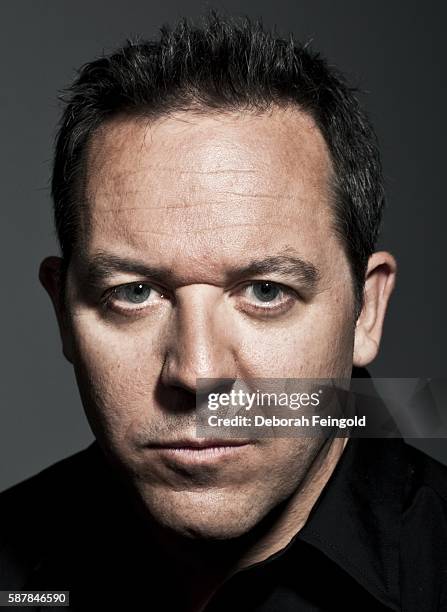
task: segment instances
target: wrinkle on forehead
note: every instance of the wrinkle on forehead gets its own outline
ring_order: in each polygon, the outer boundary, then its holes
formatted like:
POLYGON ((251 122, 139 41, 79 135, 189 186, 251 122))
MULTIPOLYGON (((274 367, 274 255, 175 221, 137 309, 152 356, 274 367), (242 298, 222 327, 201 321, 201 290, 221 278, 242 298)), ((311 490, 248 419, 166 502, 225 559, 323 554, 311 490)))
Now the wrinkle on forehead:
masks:
MULTIPOLYGON (((87 185, 90 195, 99 189, 107 195, 113 190, 131 194, 136 190, 134 183, 137 179, 141 189, 142 172, 149 186, 154 179, 167 179, 171 173, 180 178, 184 175, 198 175, 197 184, 201 184, 200 177, 211 177, 215 185, 220 185, 219 176, 226 182, 228 178, 244 185, 244 194, 251 184, 269 186, 277 192, 278 180, 283 183, 285 178, 290 179, 289 175, 318 174, 319 181, 330 172, 331 162, 323 136, 309 116, 296 110, 289 111, 279 109, 273 113, 258 115, 240 113, 196 117, 184 124, 180 118, 170 117, 151 122, 135 118, 117 119, 105 124, 92 139, 88 156, 89 179, 87 185), (273 171, 276 180, 269 180, 273 171)), ((266 189, 258 189, 253 192, 263 193, 266 189)), ((229 191, 222 186, 221 191, 229 191)))
POLYGON ((333 214, 329 202, 331 171, 330 157, 323 137, 310 117, 297 111, 278 110, 264 115, 237 114, 190 116, 187 121, 172 116, 153 121, 132 118, 116 119, 103 126, 93 138, 88 154, 88 169, 85 193, 87 208, 83 234, 89 240, 102 233, 110 239, 144 245, 141 238, 162 240, 166 237, 210 235, 208 241, 218 247, 222 231, 249 244, 262 233, 265 226, 279 234, 294 226, 309 229, 309 214, 320 223, 333 214))

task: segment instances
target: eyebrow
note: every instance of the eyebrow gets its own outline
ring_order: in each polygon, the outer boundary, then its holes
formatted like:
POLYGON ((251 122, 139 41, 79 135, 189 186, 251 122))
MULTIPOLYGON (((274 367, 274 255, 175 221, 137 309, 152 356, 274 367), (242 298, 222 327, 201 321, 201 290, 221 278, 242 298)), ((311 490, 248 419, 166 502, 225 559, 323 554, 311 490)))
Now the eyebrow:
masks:
POLYGON ((244 277, 264 275, 277 274, 291 278, 308 290, 314 289, 320 278, 320 273, 316 266, 310 262, 305 260, 298 256, 290 255, 276 255, 257 260, 253 260, 245 266, 231 269, 228 274, 229 280, 236 281, 244 277))
MULTIPOLYGON (((320 272, 314 264, 296 255, 290 255, 291 248, 285 250, 288 254, 281 254, 250 260, 247 265, 231 267, 226 273, 227 282, 233 283, 248 277, 275 274, 289 277, 309 291, 314 290, 320 279, 320 272)), ((127 273, 141 276, 162 284, 175 282, 175 276, 171 268, 160 266, 153 266, 138 260, 122 257, 106 252, 98 252, 83 265, 86 282, 92 286, 98 286, 117 273, 127 273)))

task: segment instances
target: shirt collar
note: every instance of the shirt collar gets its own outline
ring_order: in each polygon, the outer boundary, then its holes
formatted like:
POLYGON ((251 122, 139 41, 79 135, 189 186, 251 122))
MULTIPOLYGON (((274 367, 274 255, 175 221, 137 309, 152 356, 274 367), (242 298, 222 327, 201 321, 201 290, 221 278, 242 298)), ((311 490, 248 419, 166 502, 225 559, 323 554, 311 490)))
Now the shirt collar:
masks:
MULTIPOLYGON (((310 514, 306 523, 297 535, 299 539, 313 545, 341 567, 374 596, 385 604, 398 609, 399 595, 398 575, 400 526, 404 500, 407 470, 405 458, 405 443, 400 439, 368 439, 350 438, 344 452, 310 514)), ((357 376, 369 377, 366 370, 356 371, 357 376)))

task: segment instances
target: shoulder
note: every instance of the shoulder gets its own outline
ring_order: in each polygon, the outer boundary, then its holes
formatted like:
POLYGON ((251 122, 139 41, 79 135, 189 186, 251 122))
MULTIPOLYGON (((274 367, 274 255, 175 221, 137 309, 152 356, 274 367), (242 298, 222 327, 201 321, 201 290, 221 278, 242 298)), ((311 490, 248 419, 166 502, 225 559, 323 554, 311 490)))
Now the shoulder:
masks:
POLYGON ((437 551, 442 541, 444 548, 443 556, 447 570, 447 467, 418 449, 405 444, 406 452, 408 459, 408 468, 405 486, 405 493, 402 511, 402 538, 413 545, 417 542, 420 549, 425 548, 433 552, 437 551))
POLYGON ((436 460, 429 457, 422 452, 408 446, 407 451, 409 458, 409 473, 407 481, 405 503, 403 509, 400 533, 400 571, 402 608, 410 610, 447 610, 447 582, 445 578, 447 574, 447 468, 436 460))
POLYGON ((438 499, 441 505, 447 505, 447 466, 432 458, 423 452, 407 444, 405 444, 409 467, 408 496, 407 502, 413 503, 416 497, 424 493, 429 494, 438 499))
POLYGON ((70 524, 79 511, 82 498, 81 491, 86 488, 92 488, 92 470, 95 463, 95 453, 92 446, 56 463, 30 478, 0 493, 0 586, 20 585, 24 575, 36 564, 48 548, 52 546, 62 530, 62 525, 70 524))
MULTIPOLYGON (((54 464, 35 475, 15 485, 0 493, 0 518, 9 519, 14 522, 24 517, 28 520, 45 513, 53 503, 57 505, 64 502, 69 494, 74 495, 73 486, 79 479, 83 473, 88 473, 92 460, 91 446, 54 464)), ((3 535, 0 531, 0 542, 3 535)), ((0 525, 4 525, 3 520, 0 525)))

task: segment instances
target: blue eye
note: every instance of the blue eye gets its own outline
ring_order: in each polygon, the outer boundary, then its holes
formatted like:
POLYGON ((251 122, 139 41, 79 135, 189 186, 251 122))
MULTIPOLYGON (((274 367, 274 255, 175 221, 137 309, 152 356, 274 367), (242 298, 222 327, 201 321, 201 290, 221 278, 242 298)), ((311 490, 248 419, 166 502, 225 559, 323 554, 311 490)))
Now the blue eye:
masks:
POLYGON ((237 308, 242 311, 255 316, 258 315, 262 317, 278 317, 290 311, 299 299, 297 293, 291 289, 279 283, 269 281, 259 280, 257 281, 252 281, 243 286, 241 294, 237 297, 237 308))
POLYGON ((145 302, 149 297, 152 291, 152 288, 146 284, 142 283, 134 283, 125 285, 116 288, 114 292, 118 298, 135 304, 139 304, 145 302))
POLYGON ((275 284, 265 281, 261 282, 255 283, 252 284, 253 292, 254 296, 259 300, 265 302, 270 302, 276 299, 282 290, 275 284))

